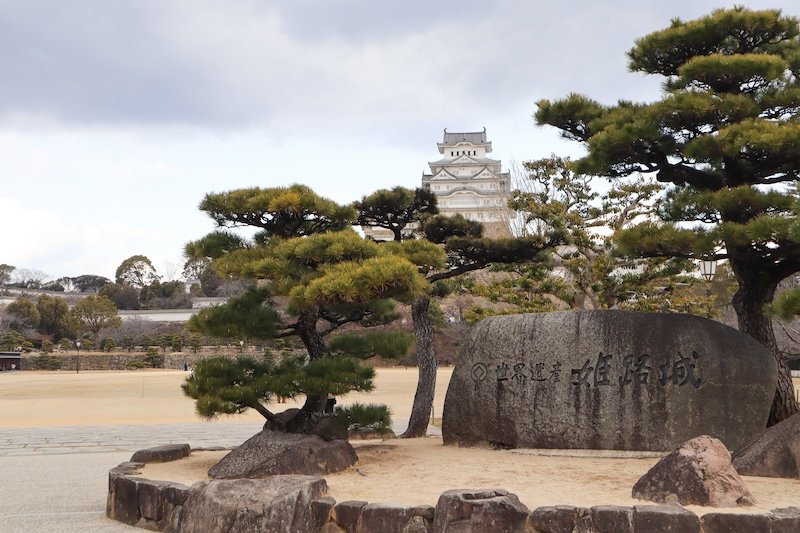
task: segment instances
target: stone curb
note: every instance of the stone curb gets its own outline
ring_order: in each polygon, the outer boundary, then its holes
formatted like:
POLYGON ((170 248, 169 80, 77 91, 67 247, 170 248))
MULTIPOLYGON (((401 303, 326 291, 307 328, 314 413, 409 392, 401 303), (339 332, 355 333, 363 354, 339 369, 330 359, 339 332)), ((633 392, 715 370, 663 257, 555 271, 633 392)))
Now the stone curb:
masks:
MULTIPOLYGON (((765 514, 708 513, 701 517, 678 505, 597 506, 589 508, 560 505, 537 508, 530 512, 525 525, 512 531, 539 533, 570 533, 574 532, 615 533, 720 533, 744 531, 756 533, 792 533, 800 531, 800 507, 774 509, 765 514)), ((149 480, 141 477, 142 462, 125 462, 110 470, 106 514, 110 518, 133 526, 160 531, 175 531, 185 502, 189 495, 190 487, 177 483, 149 480)), ((434 519, 438 509, 427 505, 407 506, 361 501, 336 502, 332 497, 326 496, 310 503, 316 533, 387 533, 391 532, 442 533, 434 530, 434 519)), ((488 525, 481 522, 485 514, 473 513, 469 523, 459 522, 459 529, 475 531, 485 530, 488 525)), ((495 493, 513 496, 505 491, 494 489, 495 493)), ((497 520, 497 515, 492 513, 492 519, 497 520)), ((468 494, 476 491, 461 491, 468 494)), ((446 491, 450 494, 460 491, 446 491)))

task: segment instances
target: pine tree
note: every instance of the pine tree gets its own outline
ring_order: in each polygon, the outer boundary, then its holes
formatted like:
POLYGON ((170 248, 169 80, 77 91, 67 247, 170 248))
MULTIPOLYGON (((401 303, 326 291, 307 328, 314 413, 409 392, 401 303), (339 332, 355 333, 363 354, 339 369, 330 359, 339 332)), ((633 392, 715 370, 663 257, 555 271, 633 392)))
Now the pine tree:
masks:
MULTIPOLYGON (((350 322, 368 326, 384 322, 394 301, 406 301, 427 291, 427 284, 410 261, 360 237, 350 229, 340 229, 355 220, 355 211, 318 196, 305 186, 294 186, 270 189, 248 189, 208 195, 201 205, 220 225, 251 225, 262 229, 254 241, 224 250, 213 261, 212 266, 221 276, 255 280, 258 286, 221 306, 203 311, 190 321, 190 328, 207 335, 259 339, 296 336, 302 341, 308 355, 301 359, 290 358, 277 364, 244 361, 237 363, 219 361, 196 367, 194 381, 187 383, 185 392, 197 400, 198 412, 206 416, 249 408, 256 409, 277 427, 290 431, 308 431, 316 415, 322 411, 328 394, 342 394, 350 390, 371 390, 372 370, 359 366, 357 361, 385 348, 387 353, 405 352, 409 345, 409 338, 383 338, 373 335, 361 342, 351 341, 343 333, 329 348, 326 338, 350 322), (289 420, 277 418, 267 406, 269 395, 266 390, 287 398, 303 394, 306 400, 299 413, 289 420), (274 309, 273 298, 277 296, 288 297, 287 317, 280 314, 274 309), (243 385, 248 391, 228 390, 243 385)), ((202 240, 187 246, 187 250, 202 250, 202 240)))
POLYGON ((557 127, 566 138, 584 143, 589 154, 576 163, 577 172, 618 179, 638 173, 651 173, 670 187, 665 203, 658 211, 658 218, 620 232, 615 241, 622 252, 637 256, 728 260, 740 286, 732 299, 740 328, 774 352, 779 368, 779 379, 769 421, 773 424, 799 411, 789 370, 778 350, 771 322, 763 308, 771 302, 779 282, 800 269, 800 239, 790 230, 796 215, 790 210, 798 195, 795 186, 800 176, 800 29, 797 18, 783 16, 779 10, 753 11, 743 7, 717 10, 694 21, 674 20, 669 27, 641 38, 628 53, 630 70, 664 77, 664 96, 651 104, 622 101, 610 107, 575 93, 560 101, 538 101, 537 122, 557 127))
POLYGON ((352 205, 358 212, 357 223, 363 226, 374 226, 392 230, 394 241, 400 241, 404 239, 403 232, 411 223, 419 223, 426 217, 438 213, 436 196, 428 188, 417 188, 413 190, 402 187, 396 187, 390 190, 383 189, 366 196, 352 205))

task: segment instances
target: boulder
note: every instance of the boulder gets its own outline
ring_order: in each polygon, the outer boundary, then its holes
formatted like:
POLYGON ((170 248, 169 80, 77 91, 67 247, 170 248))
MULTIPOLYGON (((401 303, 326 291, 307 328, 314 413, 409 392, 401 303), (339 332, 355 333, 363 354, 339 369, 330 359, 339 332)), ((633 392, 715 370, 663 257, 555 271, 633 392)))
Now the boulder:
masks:
POLYGON ((190 456, 191 449, 189 444, 169 444, 136 451, 131 458, 131 462, 147 463, 160 462, 167 462, 176 460, 190 456))
POLYGON ((702 533, 736 533, 740 532, 755 533, 772 533, 771 517, 765 514, 744 514, 722 513, 708 513, 701 516, 702 533))
POLYGON ((266 479, 214 480, 198 482, 190 488, 189 495, 182 507, 175 530, 184 533, 205 533, 211 531, 263 531, 292 533, 300 531, 313 531, 314 521, 311 502, 327 495, 327 486, 324 479, 311 476, 276 475, 266 479))
POLYGON ((347 441, 341 440, 324 441, 319 436, 288 433, 264 430, 248 440, 225 456, 215 465, 209 469, 208 476, 214 479, 254 478, 278 474, 321 475, 341 471, 353 465, 358 460, 355 451, 347 441))
POLYGON ((139 510, 138 491, 138 486, 141 481, 135 478, 129 477, 130 469, 124 469, 119 467, 110 471, 109 476, 109 486, 107 495, 106 510, 106 516, 114 520, 131 525, 135 525, 142 516, 139 510))
POLYGON ((754 499, 731 463, 731 455, 720 440, 704 435, 690 440, 674 451, 664 457, 636 482, 632 491, 632 497, 641 499, 664 503, 678 503, 682 505, 697 505, 719 507, 731 507, 739 505, 752 505, 754 499))
POLYGON ((347 533, 355 533, 363 508, 367 506, 369 502, 356 500, 348 500, 342 502, 336 503, 333 508, 331 514, 331 522, 347 533))
POLYGON ((380 431, 373 428, 356 428, 348 431, 348 440, 388 440, 396 438, 396 434, 392 430, 380 431))
POLYGON ((538 532, 545 533, 572 533, 580 519, 589 514, 588 509, 564 505, 550 506, 540 507, 531 512, 528 519, 529 524, 538 532))
POLYGON ((760 436, 747 446, 735 452, 733 459, 734 466, 741 475, 771 477, 800 479, 800 414, 796 414, 765 430, 760 436))
POLYGON ((635 533, 700 533, 701 529, 700 518, 692 512, 679 506, 671 505, 647 505, 643 506, 634 506, 633 519, 635 533))
POLYGON ((594 533, 633 533, 633 509, 630 507, 604 505, 590 508, 594 533))
POLYGON ((719 438, 732 450, 746 444, 766 425, 777 377, 775 359, 763 345, 734 329, 714 321, 690 315, 601 310, 574 312, 570 311, 491 317, 480 322, 464 345, 450 381, 444 407, 442 431, 445 444, 488 444, 506 447, 606 449, 668 451, 703 433, 719 438))
POLYGON ((138 475, 142 463, 123 463, 109 472, 109 487, 107 496, 106 515, 110 518, 131 525, 148 529, 164 530, 174 510, 182 505, 188 496, 189 488, 181 484, 162 481, 156 481, 133 476, 138 475))
POLYGON ((168 522, 174 509, 183 505, 189 494, 189 487, 181 484, 161 481, 141 480, 138 486, 138 506, 141 517, 135 526, 150 529, 163 530, 168 522))
POLYGON ((768 513, 771 520, 771 533, 797 533, 800 529, 800 507, 789 507, 787 508, 773 509, 768 513))
POLYGON ((474 532, 521 533, 527 531, 526 524, 529 512, 528 508, 520 502, 517 496, 502 489, 492 490, 449 490, 441 494, 436 504, 432 532, 437 533, 444 533, 449 531, 474 532))
POLYGON ((362 509, 355 533, 372 533, 376 532, 387 533, 428 533, 432 526, 432 520, 420 514, 415 514, 415 508, 411 507, 380 503, 372 503, 367 505, 362 509))
POLYGON ((326 441, 340 440, 344 440, 348 439, 348 429, 338 422, 335 417, 330 415, 322 416, 314 422, 308 433, 319 437, 326 441))
MULTIPOLYGON (((335 417, 330 414, 317 414, 315 418, 306 420, 301 431, 305 434, 316 435, 327 441, 339 439, 348 439, 348 433, 347 428, 337 423, 335 417)), ((300 409, 296 408, 290 408, 275 414, 275 418, 282 423, 288 423, 300 413, 300 409)), ((282 431, 282 427, 270 421, 266 421, 263 427, 264 430, 275 431, 282 431)))
POLYGON ((311 502, 311 510, 313 522, 313 527, 315 531, 324 527, 330 520, 332 510, 336 502, 333 498, 329 496, 324 497, 311 502))

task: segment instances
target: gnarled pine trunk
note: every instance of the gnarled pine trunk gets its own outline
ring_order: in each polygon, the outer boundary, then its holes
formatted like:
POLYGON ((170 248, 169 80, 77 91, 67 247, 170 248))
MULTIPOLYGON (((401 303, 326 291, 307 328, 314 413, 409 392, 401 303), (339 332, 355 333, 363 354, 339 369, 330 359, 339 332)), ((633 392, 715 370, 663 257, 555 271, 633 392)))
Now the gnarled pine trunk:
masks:
MULTIPOLYGON (((317 330, 318 314, 316 308, 300 312, 297 322, 297 333, 308 353, 311 361, 325 357, 327 350, 322 337, 317 330)), ((315 415, 323 414, 326 403, 327 397, 307 395, 301 410, 290 420, 286 424, 286 431, 291 432, 306 432, 313 423, 315 415)))
POLYGON ((733 298, 732 303, 737 315, 739 330, 759 341, 773 353, 777 364, 778 374, 777 385, 768 423, 769 427, 800 411, 800 407, 795 397, 790 369, 778 348, 771 320, 764 311, 764 307, 772 302, 776 289, 775 285, 767 286, 756 271, 742 277, 737 270, 737 276, 739 280, 739 288, 733 298))
POLYGON ((433 330, 428 313, 430 300, 428 296, 414 299, 412 303, 412 316, 415 333, 417 337, 416 353, 418 369, 418 382, 408 427, 401 437, 406 438, 420 437, 426 435, 434 397, 437 366, 433 345, 433 330))

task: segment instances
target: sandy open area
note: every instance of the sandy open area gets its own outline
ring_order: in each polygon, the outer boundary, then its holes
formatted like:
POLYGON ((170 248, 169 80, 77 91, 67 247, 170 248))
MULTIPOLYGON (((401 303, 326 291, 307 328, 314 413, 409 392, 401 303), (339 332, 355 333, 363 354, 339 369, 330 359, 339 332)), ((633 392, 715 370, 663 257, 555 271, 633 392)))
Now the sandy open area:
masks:
MULTIPOLYGON (((0 400, 4 410, 0 417, 0 427, 33 427, 79 425, 115 425, 197 423, 205 420, 195 415, 193 399, 183 396, 180 386, 188 373, 174 370, 140 370, 136 371, 84 371, 77 373, 64 371, 50 372, 27 371, 23 372, 0 372, 0 400)), ((417 377, 417 369, 382 368, 377 370, 374 392, 367 394, 353 393, 338 399, 341 405, 357 402, 364 403, 380 403, 389 405, 396 420, 409 419, 417 377)), ((438 374, 434 416, 440 418, 444 399, 452 368, 440 368, 438 374)), ((230 422, 264 422, 258 413, 249 411, 241 415, 221 419, 230 422)), ((285 407, 300 407, 301 401, 288 401, 285 407)))
MULTIPOLYGON (((516 494, 530 508, 546 505, 567 504, 588 506, 603 504, 633 505, 643 502, 629 498, 634 482, 657 461, 657 457, 637 457, 633 454, 573 451, 494 450, 443 446, 439 438, 428 437, 420 439, 354 442, 360 459, 355 468, 326 477, 332 496, 338 501, 352 499, 403 504, 435 504, 440 493, 451 488, 504 488, 516 494)), ((0 399, 4 408, 0 427, 37 427, 53 425, 79 425, 196 423, 201 420, 194 414, 192 401, 182 395, 179 387, 186 374, 179 371, 131 371, 127 372, 10 372, 0 373, 0 399)), ((355 394, 340 399, 341 403, 361 401, 388 404, 398 420, 408 418, 416 382, 417 369, 377 369, 376 391, 367 395, 355 394)), ((758 502, 756 508, 725 509, 734 512, 755 512, 800 504, 800 481, 748 477, 744 480, 758 502)), ((195 452, 187 459, 171 463, 147 465, 142 473, 145 477, 190 483, 206 478, 206 471, 226 452, 195 452)), ((451 368, 439 370, 435 416, 440 416, 451 368)), ((249 413, 225 420, 260 421, 260 415, 249 413)), ((697 514, 718 510, 691 507, 697 514)))

